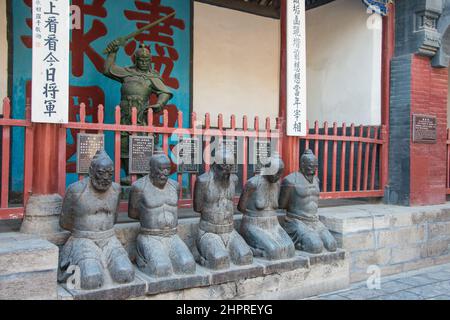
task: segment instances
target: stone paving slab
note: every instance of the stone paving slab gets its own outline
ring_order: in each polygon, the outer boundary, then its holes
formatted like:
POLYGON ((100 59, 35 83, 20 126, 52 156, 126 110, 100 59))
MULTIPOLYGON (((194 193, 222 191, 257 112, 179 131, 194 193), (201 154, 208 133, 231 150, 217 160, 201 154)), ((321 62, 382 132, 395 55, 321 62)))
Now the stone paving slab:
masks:
POLYGON ((355 283, 348 289, 330 293, 310 298, 312 300, 450 300, 450 264, 423 269, 392 276, 382 277, 381 282, 380 289, 369 289, 365 282, 355 283))

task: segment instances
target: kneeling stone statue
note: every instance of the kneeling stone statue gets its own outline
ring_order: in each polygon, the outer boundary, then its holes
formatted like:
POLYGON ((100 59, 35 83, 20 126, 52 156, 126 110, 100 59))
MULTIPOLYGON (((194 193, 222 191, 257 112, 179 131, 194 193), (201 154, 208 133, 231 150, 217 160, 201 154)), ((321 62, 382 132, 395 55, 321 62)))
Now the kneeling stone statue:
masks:
POLYGON ((169 179, 170 171, 170 160, 165 154, 156 154, 150 158, 150 173, 134 183, 131 189, 129 205, 129 217, 140 220, 141 224, 141 229, 137 239, 137 264, 139 268, 150 276, 159 277, 170 276, 174 274, 193 274, 196 270, 196 264, 192 254, 185 243, 177 236, 178 214, 177 216, 179 187, 176 181, 169 179))
POLYGON ((318 164, 317 158, 314 155, 311 150, 306 150, 301 158, 300 171, 291 174, 283 180, 280 193, 279 203, 280 207, 287 210, 285 221, 283 226, 294 242, 296 249, 305 251, 311 253, 321 253, 324 247, 329 251, 336 251, 337 247, 336 241, 324 224, 318 219, 318 203, 320 192, 319 181, 315 174, 318 164))
POLYGON ((264 168, 262 174, 255 176, 248 181, 240 198, 238 206, 239 211, 243 213, 240 232, 246 241, 252 248, 254 256, 261 256, 269 260, 277 260, 290 258, 295 255, 295 247, 290 237, 280 225, 278 219, 277 213, 280 188, 280 180, 284 171, 284 164, 280 157, 275 156, 270 159, 271 163, 270 168, 264 168))
POLYGON ((119 185, 112 182, 114 168, 113 163, 104 150, 97 152, 91 163, 89 171, 89 178, 84 179, 69 186, 63 201, 62 213, 60 219, 61 228, 71 231, 70 237, 60 252, 59 271, 58 281, 63 282, 68 278, 67 269, 72 266, 78 267, 80 272, 80 288, 86 290, 99 288, 103 286, 105 278, 103 273, 108 270, 113 281, 120 283, 126 283, 134 281, 134 269, 124 248, 115 235, 114 227, 117 217, 121 190, 119 185))
POLYGON ((198 236, 197 237, 197 246, 200 256, 200 264, 211 269, 225 269, 230 267, 230 261, 237 265, 245 265, 253 263, 253 255, 251 249, 234 228, 234 207, 233 200, 235 193, 235 187, 238 180, 237 176, 231 173, 232 165, 234 158, 229 151, 220 149, 216 151, 215 163, 212 166, 210 171, 198 177, 195 185, 194 198, 194 211, 201 213, 198 236))

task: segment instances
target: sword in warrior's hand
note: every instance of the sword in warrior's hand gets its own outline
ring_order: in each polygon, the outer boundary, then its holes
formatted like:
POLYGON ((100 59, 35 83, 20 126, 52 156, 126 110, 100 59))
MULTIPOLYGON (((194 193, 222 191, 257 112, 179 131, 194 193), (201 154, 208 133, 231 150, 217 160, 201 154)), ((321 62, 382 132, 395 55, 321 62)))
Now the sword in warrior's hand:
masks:
MULTIPOLYGON (((156 21, 147 25, 132 33, 126 36, 117 38, 116 40, 119 44, 119 46, 125 46, 128 42, 131 39, 135 37, 145 31, 148 30, 164 21, 172 17, 176 14, 176 12, 172 12, 172 13, 159 19, 156 21)), ((105 49, 103 53, 104 54, 108 54, 111 52, 107 49, 105 49)))

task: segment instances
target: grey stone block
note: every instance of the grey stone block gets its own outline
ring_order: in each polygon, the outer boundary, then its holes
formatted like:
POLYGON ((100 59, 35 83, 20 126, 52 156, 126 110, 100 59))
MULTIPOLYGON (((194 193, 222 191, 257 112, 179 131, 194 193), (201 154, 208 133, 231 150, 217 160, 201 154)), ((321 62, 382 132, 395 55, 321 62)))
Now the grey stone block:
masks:
POLYGON ((56 270, 58 265, 58 247, 47 241, 29 235, 25 235, 18 233, 10 233, 8 234, 3 234, 0 239, 0 275, 4 275, 40 271, 56 270))
POLYGON ((140 271, 136 272, 137 277, 146 283, 146 295, 152 295, 191 288, 202 287, 210 285, 210 274, 204 269, 198 266, 197 267, 196 274, 192 275, 175 275, 170 277, 158 278, 151 277, 140 271))
POLYGON ((72 296, 74 300, 121 300, 144 296, 146 292, 146 283, 139 278, 140 277, 135 277, 135 279, 132 283, 124 284, 120 284, 112 283, 108 278, 105 282, 105 284, 102 288, 94 290, 83 290, 69 289, 66 284, 61 284, 62 288, 66 290, 72 296))
POLYGON ((264 267, 261 265, 255 264, 243 266, 239 266, 231 264, 230 268, 225 270, 209 270, 210 274, 210 281, 211 285, 215 285, 242 280, 250 278, 260 277, 264 275, 264 267))
POLYGON ((0 300, 52 300, 57 299, 57 274, 56 270, 51 270, 47 271, 32 272, 22 273, 18 273, 0 276, 0 300))
POLYGON ((305 257, 301 256, 295 256, 294 258, 288 259, 283 260, 271 261, 265 259, 257 258, 254 259, 254 263, 263 266, 264 269, 263 274, 265 275, 269 275, 274 273, 278 273, 295 270, 295 269, 308 268, 309 266, 309 259, 305 257))
POLYGON ((297 254, 302 257, 304 257, 309 259, 310 266, 312 266, 318 264, 329 264, 337 261, 344 260, 346 257, 346 251, 341 249, 339 249, 335 252, 325 252, 318 254, 313 254, 301 251, 298 251, 297 254))

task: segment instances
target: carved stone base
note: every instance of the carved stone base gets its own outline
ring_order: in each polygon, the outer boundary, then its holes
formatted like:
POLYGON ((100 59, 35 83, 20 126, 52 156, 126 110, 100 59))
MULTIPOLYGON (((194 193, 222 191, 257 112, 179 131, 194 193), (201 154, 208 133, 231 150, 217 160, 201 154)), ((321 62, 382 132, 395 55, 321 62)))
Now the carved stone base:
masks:
POLYGON ((57 194, 51 195, 31 196, 26 205, 25 216, 20 230, 22 233, 31 234, 42 236, 61 232, 59 225, 59 217, 61 213, 62 205, 62 197, 57 194))
POLYGON ((108 276, 105 276, 105 283, 101 288, 94 290, 80 290, 68 288, 66 284, 61 284, 58 293, 58 298, 61 300, 121 300, 134 298, 142 296, 146 294, 146 283, 137 277, 136 276, 133 282, 126 284, 118 284, 113 282, 108 276))

